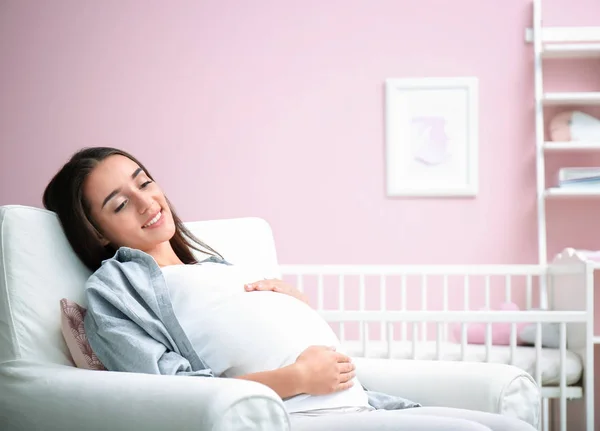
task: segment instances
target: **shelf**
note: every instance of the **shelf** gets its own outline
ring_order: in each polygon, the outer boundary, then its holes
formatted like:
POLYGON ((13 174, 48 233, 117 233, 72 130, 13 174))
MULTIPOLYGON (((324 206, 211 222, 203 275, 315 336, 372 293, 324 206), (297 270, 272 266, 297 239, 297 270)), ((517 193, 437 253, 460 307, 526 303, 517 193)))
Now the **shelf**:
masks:
POLYGON ((596 336, 598 335, 592 337, 592 339, 594 344, 600 344, 600 336, 596 336))
POLYGON ((565 152, 588 151, 600 151, 600 142, 576 141, 557 142, 553 141, 546 141, 543 146, 544 150, 548 152, 565 152))
POLYGON ((552 188, 546 189, 545 194, 546 198, 567 198, 590 197, 600 197, 600 187, 595 188, 589 187, 583 187, 579 188, 573 187, 554 187, 552 188))
POLYGON ((548 44, 545 44, 542 49, 542 57, 548 59, 577 58, 583 59, 586 58, 600 58, 600 43, 552 43, 548 44))
POLYGON ((600 105, 600 92, 554 92, 550 93, 545 93, 543 97, 543 104, 547 106, 570 105, 600 105))
MULTIPOLYGON (((578 26, 574 27, 564 26, 555 27, 549 26, 545 26, 541 28, 541 41, 544 43, 581 43, 585 42, 592 43, 600 43, 600 26, 578 26)), ((525 29, 525 40, 531 44, 534 40, 534 32, 532 27, 530 27, 525 29)))

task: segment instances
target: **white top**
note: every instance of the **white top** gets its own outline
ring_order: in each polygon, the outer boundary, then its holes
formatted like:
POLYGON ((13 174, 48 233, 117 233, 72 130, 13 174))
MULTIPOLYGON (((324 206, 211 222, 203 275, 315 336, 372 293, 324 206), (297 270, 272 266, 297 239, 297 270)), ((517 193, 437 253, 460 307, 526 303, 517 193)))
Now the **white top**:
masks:
MULTIPOLYGON (((196 351, 217 376, 234 377, 246 374, 277 369, 292 364, 305 349, 312 345, 335 346, 340 352, 340 342, 328 323, 311 307, 297 299, 285 294, 268 291, 246 292, 244 284, 262 280, 263 276, 250 269, 237 266, 208 262, 195 265, 175 265, 162 268, 169 290, 175 314, 196 351)), ((368 407, 368 397, 356 378, 353 387, 348 390, 320 396, 299 395, 283 401, 289 413, 303 411, 344 407, 368 407)))

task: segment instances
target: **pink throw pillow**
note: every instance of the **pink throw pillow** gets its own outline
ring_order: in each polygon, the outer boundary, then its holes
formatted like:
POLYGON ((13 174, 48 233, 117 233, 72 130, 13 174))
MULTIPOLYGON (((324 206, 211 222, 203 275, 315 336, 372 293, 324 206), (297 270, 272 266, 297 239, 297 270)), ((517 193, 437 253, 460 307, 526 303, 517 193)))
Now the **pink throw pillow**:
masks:
MULTIPOLYGON (((492 338, 491 345, 510 345, 511 323, 509 322, 491 323, 492 338)), ((485 344, 486 330, 486 323, 472 323, 467 325, 467 344, 485 344)), ((519 311, 518 305, 509 302, 501 304, 499 311, 519 311)), ((520 331, 530 323, 525 322, 516 323, 516 344, 519 345, 523 344, 519 337, 520 331)), ((456 342, 461 342, 461 325, 458 324, 453 327, 453 334, 456 342)), ((488 310, 485 308, 480 308, 481 311, 488 310)))
POLYGON ((61 314, 61 330, 66 343, 75 364, 79 368, 94 370, 107 370, 92 350, 86 335, 84 325, 84 318, 87 310, 83 307, 76 303, 64 298, 60 300, 61 314))

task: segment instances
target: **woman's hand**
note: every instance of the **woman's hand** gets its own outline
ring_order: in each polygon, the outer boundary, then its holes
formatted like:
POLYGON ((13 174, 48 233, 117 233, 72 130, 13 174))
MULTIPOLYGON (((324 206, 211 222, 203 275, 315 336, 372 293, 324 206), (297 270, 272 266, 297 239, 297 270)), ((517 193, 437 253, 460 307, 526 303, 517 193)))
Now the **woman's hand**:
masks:
POLYGON ((343 354, 336 352, 333 347, 317 346, 311 346, 305 350, 299 355, 294 364, 298 373, 301 393, 305 393, 311 395, 322 395, 344 390, 348 389, 353 386, 352 380, 355 376, 355 365, 351 362, 351 358, 343 354))
POLYGON ((272 291, 282 293, 294 297, 307 304, 310 305, 307 297, 301 292, 293 286, 281 280, 277 279, 267 279, 247 284, 244 286, 247 291, 272 291))

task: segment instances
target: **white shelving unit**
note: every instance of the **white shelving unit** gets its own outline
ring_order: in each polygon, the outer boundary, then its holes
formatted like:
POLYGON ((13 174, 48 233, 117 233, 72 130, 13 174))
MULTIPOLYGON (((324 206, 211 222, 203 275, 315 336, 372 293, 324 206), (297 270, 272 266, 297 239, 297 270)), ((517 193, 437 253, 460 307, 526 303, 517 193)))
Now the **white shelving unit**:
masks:
POLYGON ((600 191, 588 188, 546 188, 545 173, 545 157, 547 153, 568 152, 600 152, 600 142, 554 142, 545 140, 545 125, 544 108, 549 107, 564 106, 566 110, 584 106, 600 106, 600 91, 578 92, 555 92, 545 91, 543 84, 543 66, 545 60, 600 59, 600 26, 564 27, 546 27, 542 25, 542 7, 541 0, 533 0, 533 24, 531 28, 526 29, 525 40, 533 45, 534 59, 535 116, 537 188, 538 238, 538 261, 543 264, 547 263, 546 201, 550 199, 579 198, 600 198, 600 191))
MULTIPOLYGON (((536 197, 538 220, 538 259, 541 264, 548 263, 547 247, 546 202, 550 199, 571 199, 600 198, 600 189, 584 188, 546 187, 546 175, 545 158, 548 153, 566 152, 600 152, 600 142, 558 142, 546 141, 545 132, 545 108, 562 106, 566 109, 576 109, 581 106, 600 106, 600 91, 572 92, 552 92, 544 90, 543 67, 545 61, 566 61, 574 59, 600 59, 600 27, 544 27, 542 21, 542 7, 541 0, 532 0, 533 8, 533 22, 531 28, 526 29, 525 40, 533 45, 534 61, 535 109, 536 167, 536 197)), ((548 399, 544 398, 543 430, 549 430, 549 408, 548 399)), ((587 412, 594 412, 593 397, 588 395, 585 399, 585 408, 587 412)), ((585 387, 593 390, 593 374, 586 377, 585 387)), ((592 431, 594 427, 594 419, 586 421, 586 430, 592 431)), ((593 344, 600 344, 600 334, 592 338, 593 344)), ((560 430, 566 429, 565 419, 561 418, 560 430)), ((541 290, 546 291, 546 285, 542 281, 541 290)), ((548 304, 541 304, 542 308, 546 308, 548 304)), ((547 291, 542 295, 547 297, 547 291)), ((596 265, 600 271, 600 264, 596 265)))

